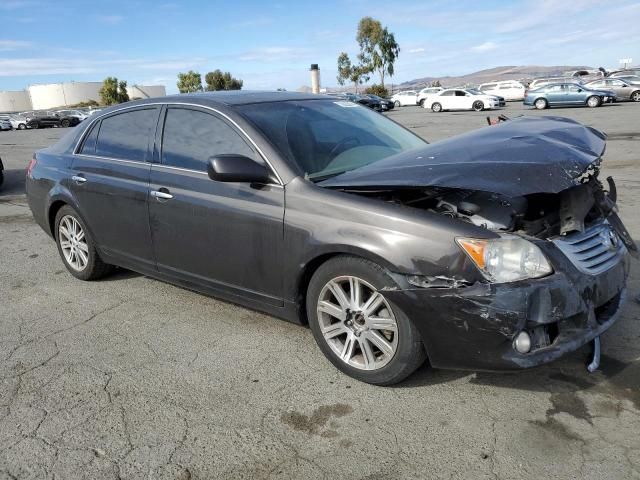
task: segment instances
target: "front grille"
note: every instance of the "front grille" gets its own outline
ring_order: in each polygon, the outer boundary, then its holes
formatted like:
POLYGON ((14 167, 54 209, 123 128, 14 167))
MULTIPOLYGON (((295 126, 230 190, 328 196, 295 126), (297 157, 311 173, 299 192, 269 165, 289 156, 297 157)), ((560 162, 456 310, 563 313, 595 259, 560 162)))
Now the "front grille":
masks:
POLYGON ((597 275, 609 269, 617 263, 625 248, 621 240, 608 223, 604 221, 582 232, 575 233, 554 239, 553 242, 580 271, 588 274, 597 275))

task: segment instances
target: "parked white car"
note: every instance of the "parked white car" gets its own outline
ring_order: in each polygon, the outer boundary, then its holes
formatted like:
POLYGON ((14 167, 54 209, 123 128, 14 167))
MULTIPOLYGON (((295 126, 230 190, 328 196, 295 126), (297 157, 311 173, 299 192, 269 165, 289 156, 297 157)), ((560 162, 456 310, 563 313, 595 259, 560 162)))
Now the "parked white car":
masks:
POLYGON ((402 92, 399 92, 391 96, 389 100, 393 101, 395 107, 405 106, 410 105, 417 105, 418 101, 418 95, 416 91, 406 91, 402 92))
POLYGON ((481 84, 478 88, 481 92, 491 95, 496 95, 502 97, 507 101, 521 101, 524 99, 526 90, 524 85, 517 81, 496 81, 498 82, 493 82, 481 84))
POLYGON ((429 108, 434 112, 439 112, 447 110, 470 110, 481 111, 487 109, 492 109, 500 107, 500 102, 498 98, 494 96, 485 94, 475 89, 446 89, 435 95, 427 97, 424 102, 424 108, 429 108))
POLYGON ((11 114, 7 115, 2 115, 0 118, 5 119, 10 123, 12 129, 19 130, 23 130, 27 128, 27 119, 23 116, 15 114, 11 114))
POLYGON ((442 87, 426 87, 421 90, 418 93, 417 103, 422 106, 424 106, 424 100, 425 100, 427 96, 434 95, 445 89, 442 87))

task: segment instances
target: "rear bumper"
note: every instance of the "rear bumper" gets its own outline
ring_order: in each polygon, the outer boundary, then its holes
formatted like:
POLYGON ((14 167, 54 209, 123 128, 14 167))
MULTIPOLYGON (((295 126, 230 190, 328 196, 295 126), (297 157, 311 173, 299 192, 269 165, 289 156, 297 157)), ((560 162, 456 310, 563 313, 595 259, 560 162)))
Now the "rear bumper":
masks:
POLYGON ((440 368, 499 371, 529 368, 550 362, 576 350, 604 332, 615 322, 625 297, 625 288, 630 262, 626 249, 618 263, 608 270, 596 276, 579 273, 567 259, 557 252, 552 259, 557 272, 545 278, 505 284, 477 283, 469 287, 432 289, 409 289, 385 292, 386 296, 406 313, 420 331, 432 366, 440 368), (523 330, 531 335, 534 346, 529 354, 520 354, 512 347, 515 336, 523 330))

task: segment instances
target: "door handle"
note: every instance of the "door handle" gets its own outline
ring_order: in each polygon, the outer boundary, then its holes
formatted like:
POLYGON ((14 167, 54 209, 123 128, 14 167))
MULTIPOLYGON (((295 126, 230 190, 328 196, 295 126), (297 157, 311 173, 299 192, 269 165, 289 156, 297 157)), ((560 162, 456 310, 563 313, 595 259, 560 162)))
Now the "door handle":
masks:
POLYGON ((86 182, 88 180, 84 177, 76 175, 72 176, 72 180, 77 184, 81 184, 86 182))
POLYGON ((171 199, 174 197, 170 193, 162 191, 151 191, 150 193, 152 197, 154 197, 159 200, 166 200, 171 199))

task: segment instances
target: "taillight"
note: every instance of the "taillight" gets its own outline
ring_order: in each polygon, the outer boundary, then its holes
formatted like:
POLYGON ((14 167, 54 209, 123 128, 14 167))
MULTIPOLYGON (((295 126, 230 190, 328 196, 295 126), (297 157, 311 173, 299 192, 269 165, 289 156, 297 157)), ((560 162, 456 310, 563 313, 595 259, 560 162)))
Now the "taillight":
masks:
POLYGON ((30 161, 27 167, 26 172, 26 176, 30 178, 31 178, 31 174, 34 167, 36 166, 37 162, 35 155, 30 161))

